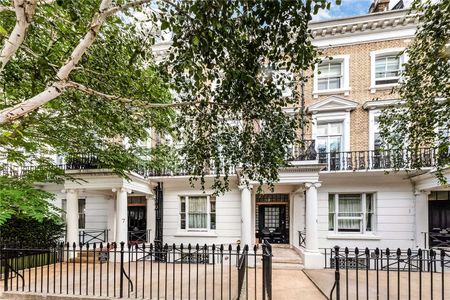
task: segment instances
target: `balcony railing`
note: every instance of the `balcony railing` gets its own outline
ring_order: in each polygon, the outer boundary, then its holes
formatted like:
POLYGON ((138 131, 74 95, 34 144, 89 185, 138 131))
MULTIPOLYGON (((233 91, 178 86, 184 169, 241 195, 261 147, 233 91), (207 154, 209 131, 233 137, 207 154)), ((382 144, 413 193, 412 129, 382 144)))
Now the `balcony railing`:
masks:
MULTIPOLYGON (((291 163, 295 162, 314 161, 325 165, 323 171, 345 171, 368 170, 409 169, 427 168, 434 167, 436 155, 434 149, 430 148, 422 148, 417 150, 399 151, 379 150, 357 151, 329 152, 315 152, 315 140, 306 140, 289 148, 287 159, 291 163)), ((102 164, 94 154, 82 154, 75 157, 66 158, 66 164, 57 166, 64 170, 108 169, 109 167, 102 164)), ((193 174, 189 170, 182 168, 156 170, 143 166, 134 166, 133 171, 145 177, 176 176, 189 176, 193 174)), ((28 166, 22 167, 9 164, 0 165, 0 176, 17 177, 23 177, 26 173, 34 170, 36 166, 28 166)), ((213 167, 205 167, 203 171, 203 175, 216 175, 216 169, 213 167)), ((231 168, 228 174, 236 174, 235 168, 231 168)), ((224 174, 224 170, 220 170, 219 174, 224 174)))
POLYGON ((288 149, 287 160, 290 161, 301 161, 316 160, 317 158, 317 153, 315 149, 315 140, 305 140, 302 142, 296 142, 293 146, 288 149))
POLYGON ((379 150, 359 151, 331 152, 317 154, 317 158, 318 162, 326 165, 324 171, 332 171, 349 170, 353 171, 358 170, 376 170, 399 169, 412 169, 432 167, 434 166, 434 153, 433 149, 427 148, 414 151, 383 151, 379 150))

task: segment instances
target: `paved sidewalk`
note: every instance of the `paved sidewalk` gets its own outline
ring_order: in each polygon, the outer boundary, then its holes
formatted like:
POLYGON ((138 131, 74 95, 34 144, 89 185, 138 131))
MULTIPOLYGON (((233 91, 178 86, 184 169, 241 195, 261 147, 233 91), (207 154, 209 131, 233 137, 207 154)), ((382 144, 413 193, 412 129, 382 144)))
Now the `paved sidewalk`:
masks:
POLYGON ((323 295, 317 288, 303 272, 302 270, 273 270, 273 299, 275 300, 279 299, 280 300, 299 299, 316 300, 326 299, 323 295))
MULTIPOLYGON (((357 299, 357 292, 359 299, 366 299, 366 284, 368 281, 368 291, 370 299, 377 299, 377 276, 376 271, 369 271, 369 277, 366 281, 366 274, 364 270, 358 272, 358 291, 356 284, 356 271, 353 269, 348 271, 348 288, 349 299, 357 299)), ((400 288, 397 284, 398 280, 397 270, 392 270, 389 275, 389 295, 391 299, 408 299, 409 290, 408 283, 408 272, 400 272, 400 288), (400 292, 400 297, 398 297, 398 289, 400 292)), ((431 280, 430 273, 422 272, 422 298, 419 294, 419 283, 420 281, 419 272, 411 272, 410 299, 431 299, 431 280)), ((322 270, 305 270, 306 274, 312 279, 326 295, 329 295, 334 283, 334 270, 322 270)), ((433 273, 433 293, 434 299, 442 299, 442 279, 445 283, 444 291, 445 299, 448 299, 450 292, 450 273, 444 273, 444 278, 442 278, 442 273, 433 273)), ((387 299, 387 272, 381 270, 378 275, 378 285, 379 299, 387 299)), ((341 299, 346 299, 346 287, 347 279, 345 270, 341 270, 341 299)))

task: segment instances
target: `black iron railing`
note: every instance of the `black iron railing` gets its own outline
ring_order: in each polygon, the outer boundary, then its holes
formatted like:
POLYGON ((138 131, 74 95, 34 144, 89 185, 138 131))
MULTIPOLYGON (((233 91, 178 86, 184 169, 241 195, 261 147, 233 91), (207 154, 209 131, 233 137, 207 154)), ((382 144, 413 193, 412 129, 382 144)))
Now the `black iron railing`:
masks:
POLYGON ((306 232, 304 231, 298 231, 299 243, 299 247, 305 248, 306 246, 306 232))
POLYGON ((87 244, 88 243, 107 243, 108 241, 108 236, 109 230, 107 229, 80 229, 79 232, 79 243, 83 245, 87 244))
POLYGON ((315 140, 303 140, 305 141, 296 142, 293 146, 288 149, 288 155, 287 160, 290 161, 301 161, 316 160, 317 158, 317 152, 315 148, 315 140))
POLYGON ((450 252, 443 249, 417 250, 383 249, 351 249, 347 248, 343 249, 337 247, 325 250, 325 267, 335 269, 335 281, 329 295, 329 299, 357 299, 361 297, 379 299, 398 299, 411 299, 412 294, 417 299, 433 299, 433 295, 440 299, 445 299, 445 291, 450 283, 450 252))
POLYGON ((426 149, 420 149, 416 151, 406 151, 402 152, 374 150, 364 151, 329 152, 321 152, 317 154, 317 162, 325 165, 324 171, 345 171, 368 170, 410 169, 433 167, 435 164, 435 158, 433 149, 428 148, 426 149))
POLYGON ((147 230, 136 230, 128 231, 128 241, 131 243, 141 243, 150 242, 150 234, 151 230, 149 229, 147 230))
POLYGON ((126 245, 89 243, 85 245, 62 244, 46 249, 38 249, 0 246, 0 259, 3 277, 2 283, 4 292, 29 292, 50 295, 69 295, 77 297, 92 296, 102 297, 152 299, 211 299, 215 298, 219 299, 271 299, 272 273, 271 265, 272 253, 270 244, 264 243, 261 248, 255 246, 250 252, 248 247, 216 245, 170 246, 166 244, 162 247, 146 246, 146 244, 126 245), (255 267, 262 261, 262 268, 255 267))

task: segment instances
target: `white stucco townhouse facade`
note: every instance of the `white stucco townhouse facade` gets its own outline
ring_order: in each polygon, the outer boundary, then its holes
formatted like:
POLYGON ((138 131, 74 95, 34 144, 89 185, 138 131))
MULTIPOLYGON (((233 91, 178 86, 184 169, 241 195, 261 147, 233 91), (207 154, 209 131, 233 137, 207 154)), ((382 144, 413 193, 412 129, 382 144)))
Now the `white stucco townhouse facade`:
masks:
MULTIPOLYGON (((56 193, 56 204, 66 210, 67 242, 159 242, 171 244, 259 244, 264 238, 273 243, 286 244, 300 252, 305 268, 320 268, 324 265, 323 250, 334 246, 412 248, 438 246, 449 241, 450 221, 450 187, 440 185, 434 175, 432 151, 424 148, 416 158, 425 165, 420 172, 406 166, 406 170, 391 172, 398 155, 380 149, 377 119, 383 107, 400 100, 391 91, 401 77, 402 62, 407 59, 407 55, 397 56, 413 39, 418 20, 416 15, 401 9, 312 23, 311 28, 315 45, 334 59, 316 66, 314 79, 307 83, 305 100, 311 123, 306 135, 313 151, 306 156, 293 151, 289 166, 280 170, 280 179, 272 191, 263 186, 263 193, 257 193, 258 183, 243 185, 238 171, 230 176, 230 191, 216 197, 208 187, 213 177, 206 176, 206 192, 189 185, 189 174, 177 173, 158 174, 149 172, 132 173, 125 179, 95 165, 91 159, 66 164, 66 171, 79 180, 66 181, 63 185, 41 184, 41 188, 56 193)), ((170 43, 155 45, 155 56, 163 55, 170 43)), ((450 171, 446 170, 445 175, 450 183, 450 171)))

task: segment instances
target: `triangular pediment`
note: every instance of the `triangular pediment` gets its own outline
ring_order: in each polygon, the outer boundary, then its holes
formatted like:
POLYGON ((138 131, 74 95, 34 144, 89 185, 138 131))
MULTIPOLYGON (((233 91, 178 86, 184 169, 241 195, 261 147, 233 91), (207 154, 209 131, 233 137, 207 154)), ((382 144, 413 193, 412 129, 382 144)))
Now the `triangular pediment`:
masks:
POLYGON ((357 102, 340 97, 334 96, 330 96, 308 107, 308 112, 315 113, 319 112, 338 111, 350 111, 354 109, 358 106, 357 102))

